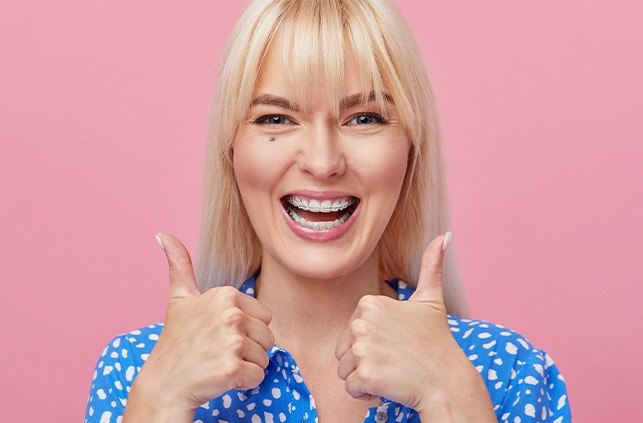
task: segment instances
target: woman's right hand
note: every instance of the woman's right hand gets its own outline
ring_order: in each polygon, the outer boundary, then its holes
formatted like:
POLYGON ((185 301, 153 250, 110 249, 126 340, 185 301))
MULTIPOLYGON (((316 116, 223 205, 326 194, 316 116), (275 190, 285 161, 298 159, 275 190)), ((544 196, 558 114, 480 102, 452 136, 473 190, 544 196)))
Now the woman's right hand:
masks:
POLYGON ((215 287, 203 293, 198 289, 188 251, 177 238, 169 234, 158 234, 169 261, 170 297, 163 329, 151 353, 136 379, 129 396, 125 415, 126 421, 134 422, 139 420, 134 416, 164 416, 182 420, 193 417, 194 409, 231 389, 245 390, 257 387, 264 378, 264 370, 269 362, 267 352, 274 343, 274 336, 268 326, 271 320, 271 313, 267 307, 256 299, 231 286, 215 287))

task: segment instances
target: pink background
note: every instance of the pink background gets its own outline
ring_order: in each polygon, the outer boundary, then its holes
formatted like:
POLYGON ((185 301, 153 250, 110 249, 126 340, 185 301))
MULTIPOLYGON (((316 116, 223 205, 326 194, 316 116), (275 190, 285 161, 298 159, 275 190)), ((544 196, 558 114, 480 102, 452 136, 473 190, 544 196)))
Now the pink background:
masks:
MULTIPOLYGON (((163 319, 167 292, 166 261, 152 234, 160 230, 175 233, 194 251, 198 224, 208 103, 222 45, 243 5, 236 2, 168 2, 156 3, 94 2, 0 3, 0 218, 2 241, 0 384, 3 420, 79 421, 84 411, 96 357, 112 336, 163 319)), ((474 2, 399 2, 426 54, 443 119, 455 243, 474 316, 510 326, 550 353, 565 375, 576 422, 643 421, 640 399, 643 274, 641 270, 643 113, 643 2, 474 2)))

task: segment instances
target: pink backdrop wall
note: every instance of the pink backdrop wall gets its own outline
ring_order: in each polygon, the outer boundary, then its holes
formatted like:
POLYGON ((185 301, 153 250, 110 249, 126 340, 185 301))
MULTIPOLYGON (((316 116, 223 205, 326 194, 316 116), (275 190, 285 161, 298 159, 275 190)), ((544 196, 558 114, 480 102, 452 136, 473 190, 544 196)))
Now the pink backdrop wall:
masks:
MULTIPOLYGON (((83 414, 94 364, 105 343, 115 334, 163 319, 167 292, 166 262, 152 235, 158 231, 173 231, 194 251, 198 225, 202 167, 208 104, 221 47, 243 5, 236 2, 91 2, 1 3, 0 8, 0 153, 1 296, 0 398, 4 421, 79 421, 83 414)), ((637 2, 486 2, 399 2, 424 50, 442 112, 453 215, 454 240, 474 315, 510 326, 550 353, 567 379, 573 413, 577 422, 643 421, 640 352, 643 330, 641 257, 643 94, 643 3, 637 2)))

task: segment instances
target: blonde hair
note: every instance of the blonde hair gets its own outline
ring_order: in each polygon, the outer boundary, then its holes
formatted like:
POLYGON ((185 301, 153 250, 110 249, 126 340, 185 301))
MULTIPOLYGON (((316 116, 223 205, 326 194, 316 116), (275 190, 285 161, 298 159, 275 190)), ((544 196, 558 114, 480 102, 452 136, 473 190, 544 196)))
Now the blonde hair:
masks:
MULTIPOLYGON (((248 5, 233 31, 223 57, 213 106, 205 166, 204 198, 201 229, 195 269, 197 281, 203 291, 215 286, 232 285, 238 287, 259 268, 262 249, 245 210, 236 184, 232 161, 232 143, 239 124, 247 114, 262 62, 273 40, 279 36, 281 58, 291 71, 289 83, 295 100, 305 111, 310 105, 311 86, 321 79, 327 88, 328 104, 336 105, 338 114, 344 76, 345 54, 352 54, 356 62, 364 95, 375 94, 375 99, 383 109, 386 95, 391 97, 412 144, 407 169, 398 204, 380 241, 380 274, 385 280, 398 277, 414 287, 418 276, 423 252, 429 241, 450 228, 438 114, 434 97, 419 49, 404 20, 390 0, 255 0, 248 5)), ((466 303, 455 261, 455 249, 453 244, 445 258, 444 275, 444 293, 449 314, 467 315, 466 303)))

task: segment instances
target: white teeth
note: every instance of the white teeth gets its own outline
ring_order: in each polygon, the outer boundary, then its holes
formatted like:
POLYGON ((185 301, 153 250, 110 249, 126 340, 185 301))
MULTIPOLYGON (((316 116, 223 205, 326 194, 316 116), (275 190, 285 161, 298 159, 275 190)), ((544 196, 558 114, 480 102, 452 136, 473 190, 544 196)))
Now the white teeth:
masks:
POLYGON ((316 230, 326 230, 338 227, 346 221, 352 213, 348 208, 355 203, 354 197, 347 197, 333 201, 329 199, 321 200, 303 198, 298 196, 289 196, 285 199, 294 208, 289 208, 288 212, 292 219, 300 225, 309 229, 316 230), (340 211, 344 212, 342 216, 332 221, 310 221, 299 215, 296 209, 319 213, 327 213, 340 211))
POLYGON ((326 230, 334 228, 339 226, 347 220, 350 215, 349 213, 346 213, 339 218, 332 221, 309 221, 300 216, 294 211, 290 209, 289 214, 295 222, 309 229, 318 230, 326 230))
POLYGON ((333 201, 327 199, 320 202, 320 201, 313 199, 309 200, 296 196, 291 196, 287 198, 288 203, 296 207, 306 211, 327 213, 339 211, 346 209, 355 202, 352 197, 349 197, 333 201))

